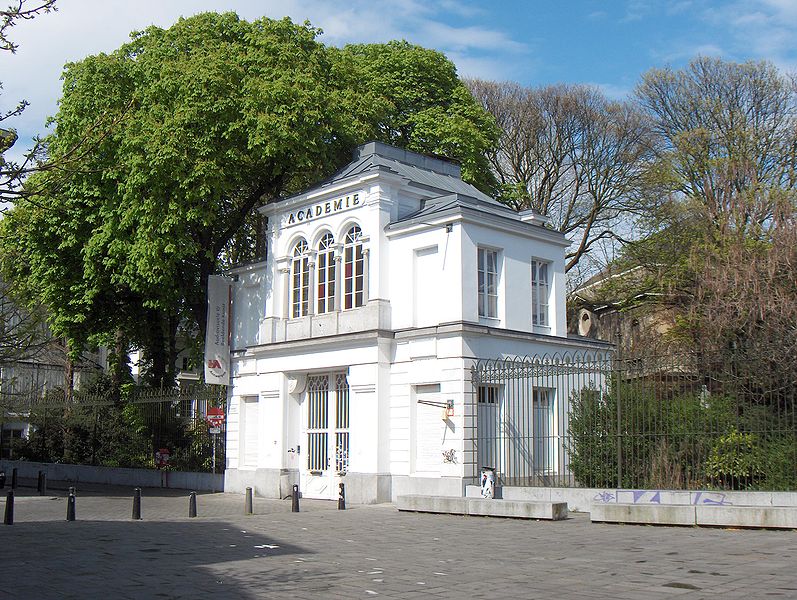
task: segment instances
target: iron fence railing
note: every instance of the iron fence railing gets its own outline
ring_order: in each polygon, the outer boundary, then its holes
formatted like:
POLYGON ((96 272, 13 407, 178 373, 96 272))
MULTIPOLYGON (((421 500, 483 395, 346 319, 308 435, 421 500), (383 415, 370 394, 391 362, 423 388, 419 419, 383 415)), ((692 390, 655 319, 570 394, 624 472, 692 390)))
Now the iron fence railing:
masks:
POLYGON ((473 369, 473 382, 476 389, 476 467, 495 467, 499 481, 505 485, 596 487, 634 489, 734 489, 797 490, 797 424, 794 382, 784 382, 776 365, 754 365, 735 356, 708 357, 695 354, 661 354, 619 359, 609 353, 584 353, 479 362, 473 369))
POLYGON ((2 458, 122 467, 155 468, 186 471, 213 472, 223 472, 225 461, 224 424, 217 430, 209 425, 206 419, 208 407, 226 407, 226 387, 198 385, 187 388, 171 389, 135 388, 124 392, 121 398, 114 398, 107 394, 74 392, 68 397, 62 389, 49 390, 45 395, 27 394, 0 396, 0 450, 2 458))

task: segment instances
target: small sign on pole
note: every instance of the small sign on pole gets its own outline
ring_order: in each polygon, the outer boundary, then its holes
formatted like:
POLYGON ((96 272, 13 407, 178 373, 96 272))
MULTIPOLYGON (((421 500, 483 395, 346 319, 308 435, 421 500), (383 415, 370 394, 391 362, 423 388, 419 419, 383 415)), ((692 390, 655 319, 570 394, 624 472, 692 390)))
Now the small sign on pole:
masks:
POLYGON ((221 433, 221 429, 218 427, 210 427, 208 431, 209 431, 210 434, 216 435, 221 433))
POLYGON ((213 407, 207 409, 206 419, 210 427, 221 427, 224 423, 225 419, 224 408, 211 408, 213 407))

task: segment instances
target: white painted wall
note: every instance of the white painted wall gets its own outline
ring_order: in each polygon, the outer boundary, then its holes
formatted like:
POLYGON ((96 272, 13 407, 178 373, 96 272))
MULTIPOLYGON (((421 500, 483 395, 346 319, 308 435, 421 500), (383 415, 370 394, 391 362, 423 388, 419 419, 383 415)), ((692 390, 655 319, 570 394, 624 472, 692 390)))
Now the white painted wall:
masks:
POLYGON ((301 469, 306 462, 307 442, 302 433, 304 392, 300 381, 309 374, 346 372, 350 389, 350 473, 385 474, 409 479, 399 485, 414 490, 412 481, 446 480, 445 489, 453 490, 474 473, 475 402, 470 370, 476 359, 522 355, 578 348, 566 339, 564 259, 564 243, 556 235, 528 223, 491 218, 479 219, 465 209, 446 218, 396 224, 397 218, 413 214, 433 192, 412 187, 394 174, 380 172, 309 192, 267 208, 269 257, 266 262, 236 270, 233 343, 233 377, 228 424, 228 469, 243 471, 301 469), (327 230, 341 243, 349 227, 355 223, 361 227, 368 256, 368 304, 360 309, 286 320, 289 279, 283 271, 289 267, 294 242, 302 236, 313 249, 327 230), (477 311, 477 252, 480 245, 499 250, 499 312, 497 320, 480 320, 477 311), (552 266, 550 328, 533 328, 531 320, 531 260, 548 260, 552 266), (258 408, 258 448, 256 464, 244 464, 243 438, 249 423, 242 424, 242 399, 256 396, 258 408), (440 386, 432 401, 454 403, 454 416, 443 420, 443 408, 418 405, 420 386, 440 386), (359 202, 347 209, 325 211, 330 202, 356 194, 359 202), (312 206, 313 218, 298 220, 296 214, 312 206), (455 462, 444 461, 442 450, 454 450, 455 462))

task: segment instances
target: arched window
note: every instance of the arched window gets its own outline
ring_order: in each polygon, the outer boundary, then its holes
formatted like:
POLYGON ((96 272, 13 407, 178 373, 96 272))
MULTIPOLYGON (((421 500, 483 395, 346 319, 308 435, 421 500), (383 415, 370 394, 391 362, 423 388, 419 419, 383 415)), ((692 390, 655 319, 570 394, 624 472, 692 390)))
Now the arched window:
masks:
POLYGON ((344 282, 343 308, 348 309, 364 305, 364 262, 361 229, 355 225, 350 228, 346 234, 344 248, 344 282))
POLYGON ((331 233, 326 233, 321 239, 318 245, 317 266, 317 313, 321 314, 333 311, 335 307, 335 283, 334 238, 331 233))
POLYGON ((296 318, 306 316, 309 312, 309 268, 308 245, 304 239, 300 239, 295 245, 293 251, 293 257, 291 263, 291 314, 292 318, 296 318))

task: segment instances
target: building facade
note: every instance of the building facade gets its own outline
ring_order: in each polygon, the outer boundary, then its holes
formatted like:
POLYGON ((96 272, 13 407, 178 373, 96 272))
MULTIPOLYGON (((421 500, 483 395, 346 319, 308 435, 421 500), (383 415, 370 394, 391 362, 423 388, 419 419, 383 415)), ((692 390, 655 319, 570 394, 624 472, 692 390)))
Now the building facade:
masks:
POLYGON ((544 218, 532 211, 516 213, 462 181, 456 164, 373 142, 359 148, 352 162, 318 187, 262 209, 268 220, 268 260, 234 270, 231 381, 227 428, 226 491, 241 491, 248 486, 265 497, 286 497, 297 482, 305 497, 336 499, 341 481, 351 502, 386 502, 403 493, 461 496, 465 485, 476 482, 479 469, 477 414, 495 400, 495 393, 472 384, 471 369, 477 360, 579 350, 587 343, 566 336, 564 251, 569 243, 561 234, 544 227, 544 218))

